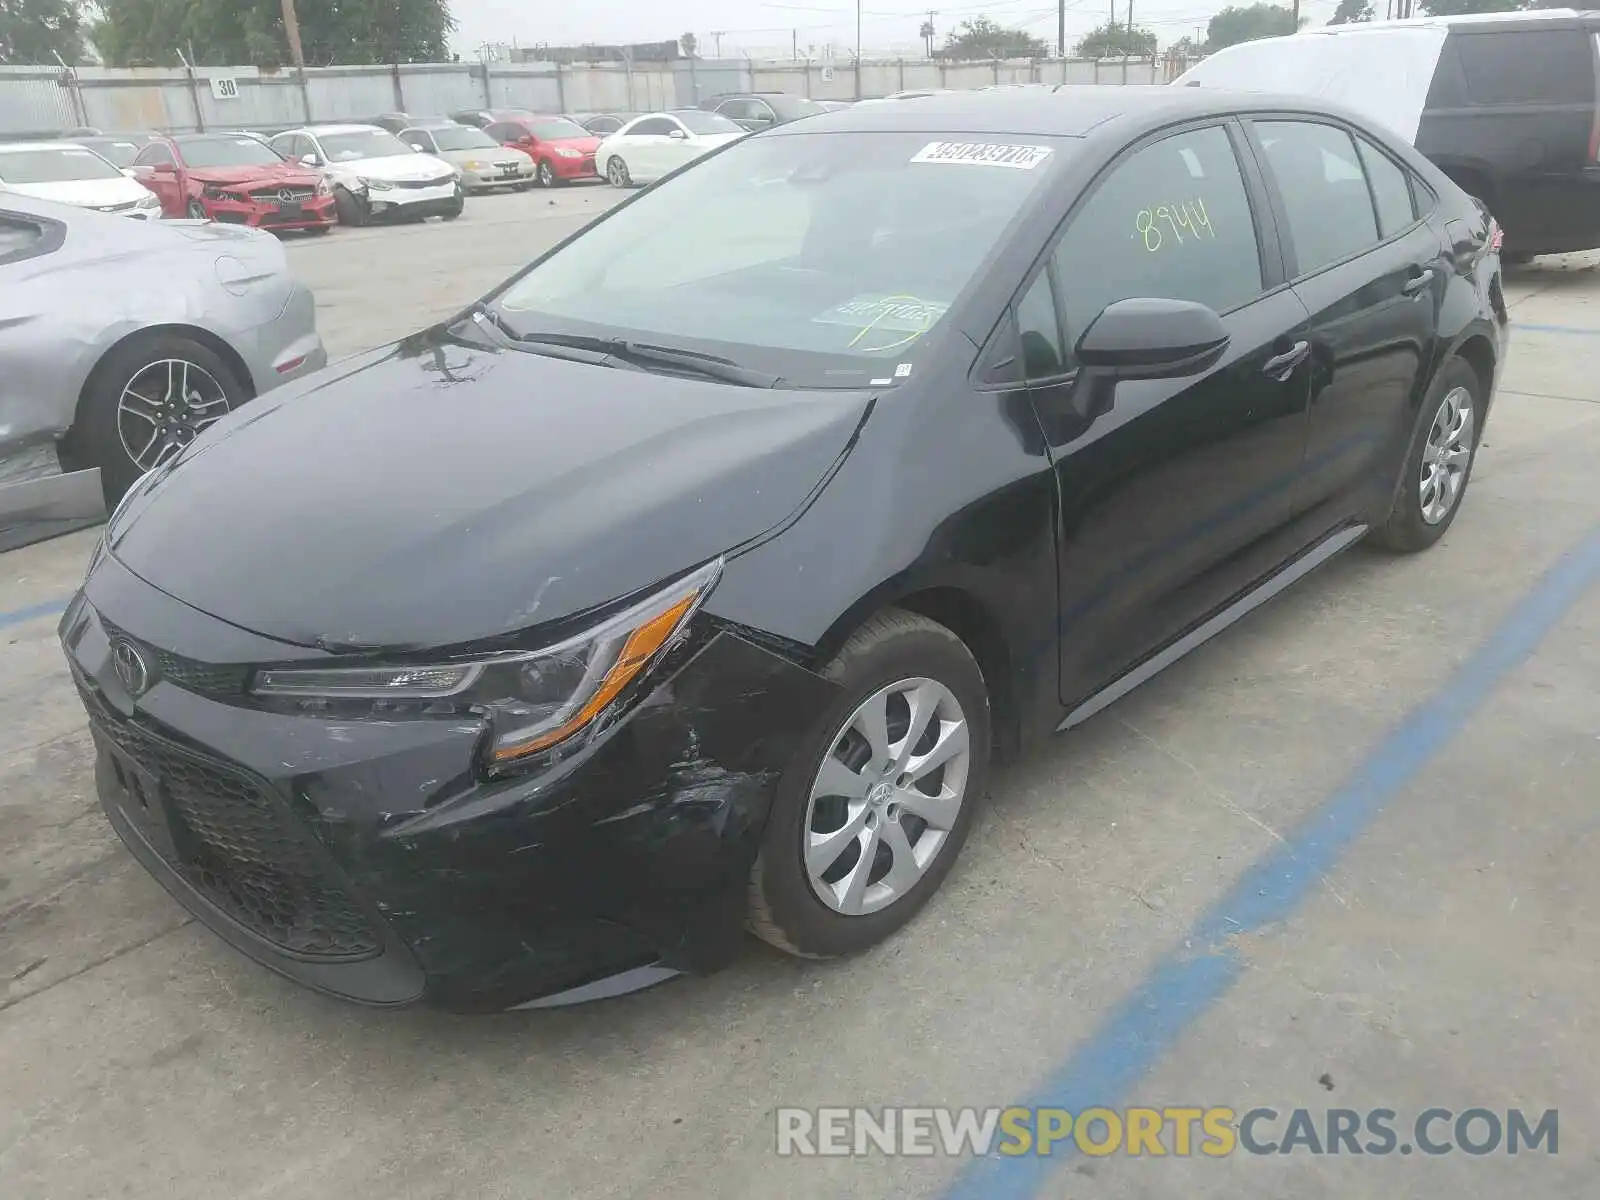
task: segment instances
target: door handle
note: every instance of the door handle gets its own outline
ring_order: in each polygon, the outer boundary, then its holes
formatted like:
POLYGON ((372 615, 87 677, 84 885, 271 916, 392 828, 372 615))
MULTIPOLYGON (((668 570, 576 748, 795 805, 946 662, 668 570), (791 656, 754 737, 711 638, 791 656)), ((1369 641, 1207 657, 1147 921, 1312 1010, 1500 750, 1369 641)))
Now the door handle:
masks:
POLYGON ((1415 296, 1425 289, 1433 279, 1436 272, 1431 268, 1419 269, 1419 270, 1402 285, 1402 294, 1410 296, 1415 296))
POLYGON ((1262 366, 1263 373, 1281 382, 1287 382, 1296 368, 1310 356, 1310 343, 1306 341, 1299 341, 1289 350, 1271 358, 1262 366))

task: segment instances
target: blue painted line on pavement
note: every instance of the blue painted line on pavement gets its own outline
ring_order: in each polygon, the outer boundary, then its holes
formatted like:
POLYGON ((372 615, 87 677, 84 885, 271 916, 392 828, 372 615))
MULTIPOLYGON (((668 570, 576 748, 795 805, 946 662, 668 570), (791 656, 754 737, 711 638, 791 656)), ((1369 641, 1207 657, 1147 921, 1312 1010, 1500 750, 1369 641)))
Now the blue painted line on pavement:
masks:
POLYGON ((65 599, 48 601, 31 607, 0 613, 0 628, 5 628, 9 626, 47 617, 58 616, 65 609, 67 602, 65 599))
MULTIPOLYGON (((1294 915, 1315 885, 1434 754, 1453 739, 1508 673, 1528 658, 1560 619, 1600 580, 1600 531, 1599 527, 1552 568, 1440 690, 1413 710, 1371 753, 1342 786, 1307 817, 1291 836, 1247 871, 1183 939, 1182 948, 1163 956, 1133 993, 1120 1002, 1094 1034, 1065 1061, 1052 1069, 1028 1105, 1061 1107, 1075 1113, 1090 1107, 1123 1104, 1128 1092, 1238 979, 1244 967, 1233 940, 1294 915)), ((1002 1156, 995 1152, 969 1163, 946 1193, 946 1200, 1025 1200, 1074 1154, 1068 1141, 1053 1155, 1002 1156)))
POLYGON ((1527 324, 1516 321, 1512 326, 1515 330, 1532 332, 1577 335, 1582 336, 1600 336, 1600 328, 1592 328, 1570 327, 1558 325, 1536 324, 1527 324))

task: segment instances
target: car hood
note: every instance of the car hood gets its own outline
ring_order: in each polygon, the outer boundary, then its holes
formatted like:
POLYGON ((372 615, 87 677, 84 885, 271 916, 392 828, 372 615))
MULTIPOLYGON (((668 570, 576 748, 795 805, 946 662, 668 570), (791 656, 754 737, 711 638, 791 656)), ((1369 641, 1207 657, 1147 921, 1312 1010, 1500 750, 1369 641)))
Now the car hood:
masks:
POLYGON ((517 149, 501 146, 442 151, 438 155, 455 165, 464 165, 468 162, 474 162, 498 164, 513 163, 520 165, 531 161, 530 156, 517 149))
POLYGON ((200 168, 190 168, 187 173, 192 179, 206 184, 226 186, 245 184, 277 183, 286 186, 315 187, 320 176, 304 167, 285 163, 281 165, 267 165, 200 168))
POLYGON ((332 163, 327 169, 337 175, 375 178, 392 182, 427 180, 454 173, 450 165, 434 155, 421 153, 397 155, 332 163))
POLYGON ((152 193, 143 185, 125 176, 115 178, 30 184, 0 184, 0 190, 9 190, 20 194, 80 207, 96 207, 135 202, 152 193))
POLYGON ((111 551, 128 569, 179 600, 232 624, 278 640, 336 650, 427 648, 468 643, 561 620, 623 597, 764 535, 800 510, 846 451, 870 404, 870 393, 764 390, 595 366, 471 344, 437 329, 345 362, 255 401, 222 421, 132 493, 107 530, 111 551))

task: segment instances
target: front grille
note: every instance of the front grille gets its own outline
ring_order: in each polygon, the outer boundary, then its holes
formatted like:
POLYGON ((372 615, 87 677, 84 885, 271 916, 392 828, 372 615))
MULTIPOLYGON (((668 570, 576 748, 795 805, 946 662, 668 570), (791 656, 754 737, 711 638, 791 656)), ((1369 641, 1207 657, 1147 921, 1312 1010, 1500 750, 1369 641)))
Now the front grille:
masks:
POLYGON ((253 190, 249 194, 254 201, 277 203, 302 203, 312 200, 316 194, 314 188, 288 188, 264 186, 253 190))
POLYGON ((150 645, 101 616, 100 622, 108 639, 130 641, 156 660, 161 678, 187 690, 214 697, 238 696, 244 692, 249 669, 243 666, 211 664, 188 658, 150 645))
POLYGON ((380 939, 356 903, 330 879, 310 838, 275 795, 250 775, 220 759, 193 751, 130 723, 111 710, 82 678, 76 681, 95 726, 143 769, 157 779, 170 830, 174 859, 168 863, 215 906, 239 924, 285 950, 308 958, 349 959, 370 957, 380 949, 380 939))
POLYGON ((394 186, 403 189, 419 189, 439 186, 449 183, 454 178, 452 174, 431 179, 418 180, 395 181, 394 186))

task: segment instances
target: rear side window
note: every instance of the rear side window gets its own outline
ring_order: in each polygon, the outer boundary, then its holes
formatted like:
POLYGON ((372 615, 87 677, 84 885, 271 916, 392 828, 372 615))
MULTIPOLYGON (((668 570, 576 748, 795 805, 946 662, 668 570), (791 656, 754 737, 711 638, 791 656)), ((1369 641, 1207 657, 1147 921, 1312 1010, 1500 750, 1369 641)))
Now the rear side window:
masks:
POLYGON ((1458 43, 1458 54, 1470 103, 1481 105, 1520 104, 1586 104, 1595 99, 1594 69, 1590 39, 1573 30, 1528 30, 1460 35, 1458 43))
POLYGON ((152 143, 141 152, 135 161, 141 165, 170 164, 175 162, 174 156, 166 145, 161 143, 152 143))
POLYGON ((31 256, 41 248, 47 230, 43 225, 6 214, 0 214, 0 264, 31 256))
POLYGON ((1255 126, 1284 205, 1299 274, 1308 274, 1374 246, 1380 238, 1365 174, 1350 134, 1336 127, 1312 122, 1262 121, 1255 126))
POLYGON ((1381 236, 1386 239, 1410 225, 1415 220, 1410 182, 1406 171, 1364 138, 1356 138, 1360 157, 1369 179, 1376 208, 1381 236))
POLYGON ((1055 261, 1068 344, 1072 346, 1095 317, 1111 302, 1132 297, 1157 297, 1202 302, 1222 314, 1261 295, 1262 273, 1253 218, 1239 165, 1228 134, 1219 126, 1178 133, 1143 147, 1114 167, 1072 218, 1056 250, 1055 261))

